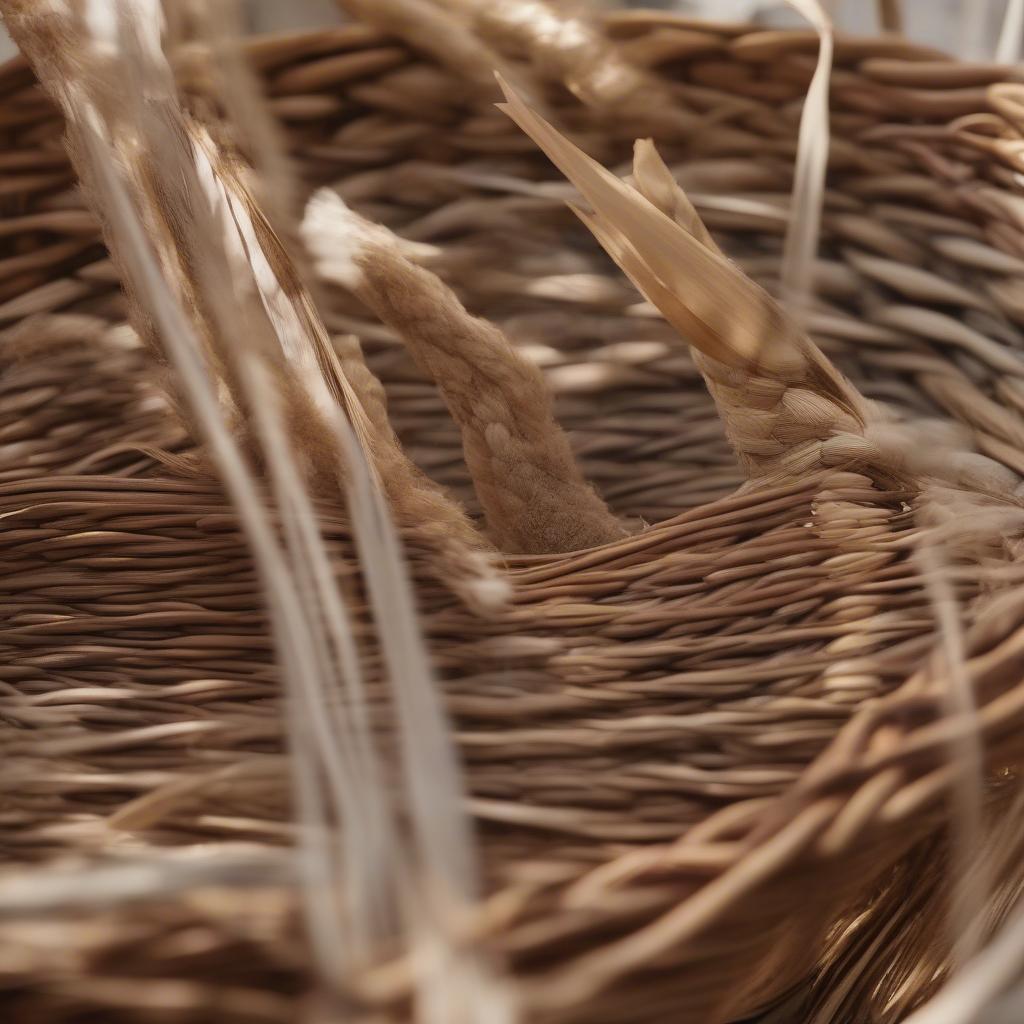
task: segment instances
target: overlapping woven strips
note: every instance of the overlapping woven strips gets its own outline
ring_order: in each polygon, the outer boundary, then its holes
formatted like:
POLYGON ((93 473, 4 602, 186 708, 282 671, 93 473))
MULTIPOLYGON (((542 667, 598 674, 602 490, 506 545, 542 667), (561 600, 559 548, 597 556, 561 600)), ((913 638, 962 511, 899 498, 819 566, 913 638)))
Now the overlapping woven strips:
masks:
MULTIPOLYGON (((653 137, 658 153, 640 146, 631 192, 638 209, 778 294, 800 110, 816 61, 818 34, 698 22, 659 12, 572 12, 533 0, 346 0, 353 24, 244 44, 296 169, 302 225, 288 252, 309 251, 309 287, 331 342, 316 364, 337 381, 401 533, 425 639, 461 762, 483 890, 435 947, 412 919, 361 954, 323 958, 289 774, 288 714, 260 577, 234 505, 130 311, 96 217, 100 192, 79 191, 64 148, 62 116, 21 57, 0 71, 0 756, 0 1017, 13 1022, 527 1021, 531 1022, 902 1021, 944 983, 956 931, 967 954, 997 932, 1023 884, 1024 810, 1017 785, 1024 721, 1024 593, 1019 565, 1024 436, 1024 85, 1018 68, 960 63, 895 36, 835 39, 829 165, 812 302, 800 315, 816 345, 785 365, 697 354, 617 268, 570 208, 580 196, 498 103, 497 69, 514 98, 623 180, 634 172, 634 140, 653 137), (424 489, 402 506, 395 478, 424 489)), ((402 735, 364 550, 352 541, 353 507, 315 471, 328 457, 317 447, 308 457, 316 515, 333 574, 350 606, 387 793, 396 794, 396 843, 412 844, 416 807, 400 775, 402 735)), ((168 51, 189 110, 210 132, 211 167, 229 173, 234 139, 205 41, 168 51)), ((582 215, 626 270, 635 256, 593 199, 582 215)), ((426 920, 446 891, 431 878, 401 878, 426 920)), ((331 904, 343 918, 365 910, 351 888, 331 904)))

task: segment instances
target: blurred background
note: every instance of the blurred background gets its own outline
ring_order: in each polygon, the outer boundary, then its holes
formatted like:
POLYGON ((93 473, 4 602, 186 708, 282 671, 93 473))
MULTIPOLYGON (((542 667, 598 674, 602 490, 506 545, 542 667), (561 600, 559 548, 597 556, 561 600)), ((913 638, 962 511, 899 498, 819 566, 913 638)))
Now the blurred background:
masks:
MULTIPOLYGON (((968 59, 992 59, 1009 0, 903 0, 906 33, 917 41, 941 48, 968 59)), ((801 24, 801 19, 778 0, 590 0, 604 5, 671 9, 695 16, 718 20, 751 20, 768 25, 801 24)), ((278 32, 340 22, 343 18, 336 0, 244 0, 247 21, 251 32, 278 32)), ((824 6, 830 9, 838 26, 852 33, 872 33, 878 30, 875 0, 822 0, 824 6)), ((6 34, 0 31, 0 59, 5 59, 15 51, 6 34)))

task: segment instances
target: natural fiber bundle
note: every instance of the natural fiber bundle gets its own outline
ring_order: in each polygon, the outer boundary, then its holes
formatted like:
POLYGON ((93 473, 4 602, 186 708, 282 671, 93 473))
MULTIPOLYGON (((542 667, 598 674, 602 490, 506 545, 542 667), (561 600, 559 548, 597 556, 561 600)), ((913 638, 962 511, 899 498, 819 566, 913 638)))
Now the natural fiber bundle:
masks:
POLYGON ((597 16, 527 0, 349 0, 358 22, 330 32, 237 43, 227 5, 0 1, 25 57, 0 71, 5 213, 0 242, 0 512, 3 559, 0 682, 0 1005, 10 1021, 588 1021, 966 1021, 1018 976, 1024 810, 1017 780, 1024 709, 1022 241, 1020 95, 1014 68, 959 64, 897 37, 836 39, 816 3, 799 2, 815 32, 765 32, 640 11, 597 16))

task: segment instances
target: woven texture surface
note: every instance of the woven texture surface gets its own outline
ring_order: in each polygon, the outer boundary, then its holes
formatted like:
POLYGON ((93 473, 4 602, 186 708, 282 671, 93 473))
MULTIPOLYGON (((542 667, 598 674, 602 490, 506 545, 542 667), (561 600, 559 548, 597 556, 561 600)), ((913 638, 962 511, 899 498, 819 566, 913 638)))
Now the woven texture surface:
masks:
MULTIPOLYGON (((248 47, 307 189, 332 184, 351 207, 420 246, 416 256, 541 370, 580 468, 631 534, 581 552, 506 555, 515 597, 506 611, 481 616, 439 583, 415 535, 407 538, 425 632, 456 732, 478 834, 485 892, 465 934, 508 978, 526 1020, 598 1023, 739 1020, 788 998, 806 1021, 899 1020, 934 989, 947 962, 942 923, 952 885, 946 863, 955 746, 974 726, 948 711, 950 662, 936 642, 936 612, 915 551, 928 526, 938 538, 959 609, 983 750, 992 928, 1019 886, 1014 773, 1024 721, 1024 596, 1016 569, 1024 452, 1024 198, 1020 190, 1024 90, 1014 69, 960 64, 894 37, 836 40, 829 175, 809 332, 886 427, 853 443, 790 392, 785 416, 743 441, 761 459, 803 453, 749 483, 693 357, 564 206, 574 192, 494 102, 501 96, 472 60, 432 35, 358 24, 319 33, 255 40, 248 47)), ((0 716, 0 999, 10 1021, 268 1021, 409 1018, 410 966, 393 949, 330 995, 311 968, 288 849, 293 833, 280 692, 252 562, 229 504, 160 390, 162 372, 125 324, 125 299, 62 150, 60 118, 20 59, 0 70, 0 326, 0 716), (219 885, 189 875, 193 860, 224 865, 219 885), (90 881, 60 883, 86 864, 90 881)), ((592 156, 624 175, 635 138, 650 136, 727 255, 755 280, 777 293, 800 106, 813 70, 818 38, 634 12, 609 15, 587 45, 569 46, 484 13, 470 30, 536 90, 550 116, 592 156)), ((405 345, 357 296, 331 287, 323 314, 342 354, 354 334, 385 389, 390 420, 415 463, 479 514, 458 428, 405 345)), ((324 499, 321 522, 339 576, 355 574, 345 509, 324 499)), ((177 57, 182 86, 199 116, 210 116, 203 54, 195 49, 177 57)), ((369 658, 371 709, 384 707, 378 659, 369 658)), ((741 401, 776 417, 785 397, 768 393, 741 401)))

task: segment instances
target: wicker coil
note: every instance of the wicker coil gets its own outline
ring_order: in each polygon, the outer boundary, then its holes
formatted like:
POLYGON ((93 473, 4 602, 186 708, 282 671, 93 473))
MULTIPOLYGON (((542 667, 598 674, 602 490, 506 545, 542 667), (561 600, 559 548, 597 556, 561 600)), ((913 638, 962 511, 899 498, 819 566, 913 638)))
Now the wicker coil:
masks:
MULTIPOLYGON (((529 1, 347 0, 351 25, 245 43, 307 197, 327 185, 368 221, 388 226, 379 244, 401 273, 433 272, 524 356, 518 377, 429 336, 429 315, 402 306, 410 290, 322 281, 317 298, 336 353, 375 424, 387 417, 413 462, 478 519, 481 501, 500 501, 517 469, 493 423, 521 423, 510 399, 538 366, 581 472, 582 513, 559 520, 561 491, 527 522, 521 508, 491 523, 513 598, 488 611, 437 572, 445 531, 398 515, 429 653, 457 744, 482 882, 434 962, 397 938, 325 968, 314 951, 293 848, 297 835, 284 704, 260 583, 234 507, 166 392, 166 372, 131 328, 119 273, 64 152, 64 118, 23 57, 1 68, 0 248, 0 655, 0 1017, 13 1022, 537 1021, 541 1022, 902 1021, 941 986, 954 958, 952 920, 983 945, 1014 905, 1021 882, 1024 810, 1015 780, 1024 723, 1024 594, 1018 569, 1024 451, 1024 85, 1019 68, 961 63, 895 35, 836 39, 831 85, 831 143, 808 333, 864 400, 851 413, 797 384, 693 354, 565 206, 575 191, 496 103, 495 69, 597 162, 627 176, 635 139, 649 137, 733 266, 778 294, 800 114, 820 45, 814 30, 769 31, 637 11, 581 16, 529 1)), ((325 545, 350 598, 389 792, 404 793, 387 672, 387 623, 372 625, 345 501, 321 492, 316 506, 325 545)), ((219 125, 205 43, 175 53, 175 73, 197 119, 219 125)))

